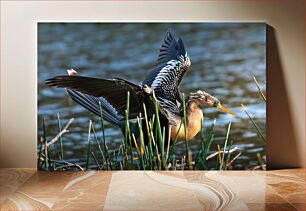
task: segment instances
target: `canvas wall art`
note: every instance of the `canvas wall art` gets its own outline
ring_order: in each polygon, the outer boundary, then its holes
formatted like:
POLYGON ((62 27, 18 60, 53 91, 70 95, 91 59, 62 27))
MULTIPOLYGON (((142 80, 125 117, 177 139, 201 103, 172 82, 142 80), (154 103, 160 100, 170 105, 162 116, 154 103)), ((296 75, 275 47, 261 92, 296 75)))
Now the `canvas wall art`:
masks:
POLYGON ((265 170, 267 159, 265 155, 266 135, 266 25, 262 23, 38 23, 38 122, 37 145, 37 168, 43 170, 61 171, 66 170, 265 170))

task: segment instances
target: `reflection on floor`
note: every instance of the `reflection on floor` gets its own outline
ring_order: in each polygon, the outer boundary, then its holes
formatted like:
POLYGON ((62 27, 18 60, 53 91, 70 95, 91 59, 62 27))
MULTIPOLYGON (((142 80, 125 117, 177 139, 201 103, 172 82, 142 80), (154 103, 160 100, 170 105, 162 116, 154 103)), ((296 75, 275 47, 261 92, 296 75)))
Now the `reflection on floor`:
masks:
POLYGON ((257 171, 174 171, 170 172, 134 171, 121 171, 111 172, 103 171, 97 172, 93 171, 83 172, 40 172, 33 169, 1 169, 0 177, 1 181, 1 210, 46 210, 50 209, 57 210, 279 210, 305 210, 305 169, 280 170, 263 172, 257 171))

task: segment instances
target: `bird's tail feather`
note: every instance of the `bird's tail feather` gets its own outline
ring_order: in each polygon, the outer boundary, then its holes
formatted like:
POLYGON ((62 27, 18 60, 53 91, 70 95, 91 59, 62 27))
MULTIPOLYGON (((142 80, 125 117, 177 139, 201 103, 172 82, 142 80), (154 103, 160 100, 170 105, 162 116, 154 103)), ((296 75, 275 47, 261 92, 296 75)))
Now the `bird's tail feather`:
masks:
POLYGON ((84 94, 80 92, 69 89, 67 89, 67 92, 72 99, 79 104, 94 114, 98 116, 101 116, 100 111, 100 105, 101 103, 102 111, 103 119, 104 119, 110 123, 121 128, 122 126, 122 121, 120 117, 117 113, 116 111, 104 98, 100 97, 100 98, 85 94, 84 94))

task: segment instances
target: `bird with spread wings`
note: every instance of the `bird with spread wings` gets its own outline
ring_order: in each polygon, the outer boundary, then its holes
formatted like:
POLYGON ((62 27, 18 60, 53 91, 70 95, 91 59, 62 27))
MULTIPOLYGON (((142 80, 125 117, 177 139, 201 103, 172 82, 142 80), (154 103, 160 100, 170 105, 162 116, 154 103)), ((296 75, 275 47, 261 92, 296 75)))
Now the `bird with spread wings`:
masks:
MULTIPOLYGON (((168 30, 160 49, 157 62, 153 70, 147 76, 143 82, 139 84, 135 84, 123 79, 118 78, 112 79, 102 79, 80 76, 76 75, 76 71, 70 70, 68 76, 57 76, 46 80, 46 85, 64 88, 66 88, 68 95, 76 102, 96 115, 100 116, 100 105, 102 108, 102 115, 105 120, 125 131, 126 123, 126 117, 125 113, 127 102, 127 92, 130 96, 129 119, 129 125, 131 132, 135 135, 136 139, 139 138, 139 131, 137 123, 132 120, 140 116, 144 117, 144 106, 149 119, 154 116, 154 98, 158 103, 161 128, 165 127, 166 131, 166 138, 170 135, 170 139, 173 141, 177 134, 179 140, 183 140, 185 136, 185 131, 180 125, 183 114, 182 109, 183 101, 179 87, 181 81, 191 64, 189 57, 182 39, 175 40, 172 32, 168 30)), ((216 98, 204 91, 200 90, 192 93, 184 99, 186 104, 186 135, 189 141, 200 131, 203 115, 202 110, 198 107, 202 105, 217 108, 229 113, 234 114, 229 110, 220 105, 220 101, 216 98)), ((144 136, 146 144, 148 138, 144 136)))

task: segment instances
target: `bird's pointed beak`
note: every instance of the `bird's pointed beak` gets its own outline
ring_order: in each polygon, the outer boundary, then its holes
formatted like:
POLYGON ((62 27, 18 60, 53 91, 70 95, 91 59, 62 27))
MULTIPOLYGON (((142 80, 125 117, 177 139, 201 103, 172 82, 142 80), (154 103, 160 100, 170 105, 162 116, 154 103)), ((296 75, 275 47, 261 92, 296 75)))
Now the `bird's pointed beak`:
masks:
POLYGON ((221 105, 218 105, 215 107, 227 113, 232 114, 232 115, 237 116, 235 113, 226 108, 221 105))

